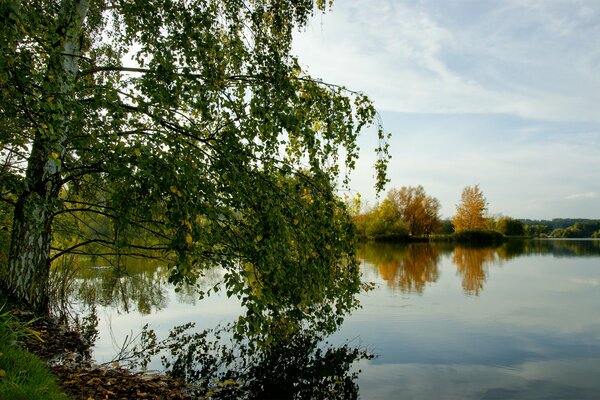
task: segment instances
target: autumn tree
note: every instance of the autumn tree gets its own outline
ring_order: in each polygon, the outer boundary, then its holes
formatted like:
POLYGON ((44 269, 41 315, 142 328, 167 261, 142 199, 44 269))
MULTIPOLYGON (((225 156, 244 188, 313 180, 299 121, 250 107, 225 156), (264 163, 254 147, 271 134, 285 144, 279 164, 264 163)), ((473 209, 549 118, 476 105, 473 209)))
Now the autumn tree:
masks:
MULTIPOLYGON (((310 77, 290 52, 293 29, 305 26, 311 14, 325 10, 324 0, 255 0, 164 0, 153 2, 138 0, 3 0, 0 5, 0 135, 3 164, 1 184, 2 200, 13 209, 9 261, 0 266, 0 290, 17 302, 42 312, 47 308, 49 263, 64 254, 85 252, 92 244, 99 255, 162 253, 171 261, 171 282, 194 282, 209 267, 220 264, 226 271, 223 284, 228 293, 239 297, 252 314, 272 318, 279 312, 269 301, 275 299, 296 313, 322 305, 318 312, 347 309, 352 304, 347 295, 340 304, 323 302, 325 282, 337 280, 336 293, 350 294, 358 285, 352 226, 343 204, 333 193, 339 173, 341 162, 352 168, 358 155, 356 141, 361 129, 375 120, 375 108, 366 96, 310 77), (91 228, 67 246, 52 240, 61 221, 85 221, 84 214, 103 219, 102 229, 91 228), (322 297, 310 299, 308 292, 322 297)), ((386 133, 378 129, 380 143, 376 167, 379 190, 384 186, 387 157, 386 133)))
POLYGON ((393 189, 388 192, 387 198, 396 208, 398 217, 405 223, 411 236, 415 236, 428 235, 436 231, 440 226, 439 210, 441 206, 439 202, 436 198, 427 195, 423 187, 420 185, 416 187, 403 187, 400 189, 393 189))
POLYGON ((452 221, 454 226, 455 232, 484 230, 489 224, 489 220, 486 216, 488 204, 482 192, 477 185, 472 187, 466 186, 462 193, 461 202, 456 207, 457 212, 452 221))

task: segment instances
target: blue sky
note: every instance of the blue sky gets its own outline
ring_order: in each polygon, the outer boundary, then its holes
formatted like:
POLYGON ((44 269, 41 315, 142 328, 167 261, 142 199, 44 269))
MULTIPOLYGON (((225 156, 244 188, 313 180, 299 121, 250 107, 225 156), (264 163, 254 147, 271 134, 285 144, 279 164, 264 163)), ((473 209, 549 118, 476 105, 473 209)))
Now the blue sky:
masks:
MULTIPOLYGON (((452 217, 464 186, 478 184, 488 199, 490 214, 526 218, 580 217, 600 219, 600 1, 555 0, 531 1, 459 1, 337 0, 329 13, 315 16, 310 25, 296 36, 295 49, 301 63, 313 76, 367 93, 375 103, 386 129, 392 132, 389 188, 421 184, 429 194, 441 200, 443 217, 452 217)), ((372 172, 374 142, 372 133, 366 131, 361 140, 361 156, 351 186, 373 205, 375 201, 372 172)))

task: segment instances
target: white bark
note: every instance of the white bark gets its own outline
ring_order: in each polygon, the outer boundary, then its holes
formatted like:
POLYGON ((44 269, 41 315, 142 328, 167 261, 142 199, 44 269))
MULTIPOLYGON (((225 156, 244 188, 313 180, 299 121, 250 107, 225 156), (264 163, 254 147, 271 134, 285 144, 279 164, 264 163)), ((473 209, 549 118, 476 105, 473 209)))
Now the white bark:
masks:
MULTIPOLYGON (((27 188, 18 200, 15 210, 8 266, 0 277, 2 286, 13 300, 38 311, 46 311, 48 304, 49 259, 53 208, 61 186, 61 163, 51 154, 57 152, 60 160, 64 155, 64 143, 69 133, 69 114, 67 110, 60 113, 57 121, 51 120, 51 114, 47 115, 49 121, 39 121, 53 124, 56 135, 44 136, 36 134, 28 161, 28 166, 26 176, 27 188)), ((65 27, 62 42, 54 49, 47 70, 56 82, 55 88, 60 92, 62 97, 74 96, 74 87, 80 56, 83 24, 89 8, 89 0, 64 0, 61 5, 62 9, 58 24, 65 27)))

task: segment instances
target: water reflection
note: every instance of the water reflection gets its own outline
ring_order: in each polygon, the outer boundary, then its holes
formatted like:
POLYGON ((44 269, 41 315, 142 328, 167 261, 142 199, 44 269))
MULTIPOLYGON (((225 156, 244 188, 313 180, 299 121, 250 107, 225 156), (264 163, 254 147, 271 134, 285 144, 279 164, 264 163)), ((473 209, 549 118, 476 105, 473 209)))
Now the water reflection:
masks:
MULTIPOLYGON (((436 282, 440 275, 439 264, 444 256, 448 256, 456 267, 456 273, 461 279, 464 292, 469 295, 480 295, 488 278, 489 267, 523 255, 550 255, 556 257, 585 256, 600 256, 600 240, 577 241, 569 240, 516 240, 507 242, 497 247, 465 247, 444 243, 415 243, 404 245, 385 243, 364 243, 359 248, 358 257, 375 266, 389 288, 404 293, 422 294, 427 286, 436 282)), ((168 291, 171 286, 167 283, 169 272, 164 263, 159 260, 126 258, 117 263, 112 260, 95 260, 80 258, 72 261, 69 265, 59 267, 65 269, 62 273, 76 279, 72 299, 86 305, 99 305, 113 308, 118 312, 126 313, 135 311, 146 315, 168 307, 168 291)), ((205 272, 197 287, 183 286, 175 293, 177 303, 196 304, 198 300, 198 289, 206 290, 215 286, 222 280, 222 271, 216 268, 205 272)))
MULTIPOLYGON (((484 366, 486 381, 480 385, 489 396, 505 393, 510 397, 520 395, 505 392, 511 384, 495 383, 510 371, 496 366, 505 365, 523 382, 536 381, 518 368, 556 359, 586 356, 595 357, 591 368, 598 367, 598 326, 589 324, 596 315, 599 276, 595 257, 600 256, 600 241, 535 240, 507 242, 497 247, 459 247, 449 244, 363 244, 357 254, 365 261, 363 268, 366 274, 377 273, 386 283, 370 294, 364 308, 345 324, 343 338, 360 337, 368 345, 381 350, 376 361, 360 363, 366 373, 357 378, 354 362, 371 358, 357 346, 323 346, 326 332, 313 329, 296 316, 308 312, 306 307, 276 310, 276 304, 271 304, 268 324, 261 326, 260 341, 248 336, 239 341, 234 341, 235 323, 220 333, 224 339, 213 346, 201 341, 195 346, 180 346, 193 341, 180 338, 172 342, 179 349, 166 348, 172 374, 187 380, 212 376, 201 383, 214 398, 356 398, 360 389, 364 398, 392 398, 404 386, 427 391, 414 398, 439 398, 449 387, 436 387, 429 382, 447 378, 446 384, 463 390, 456 380, 472 382, 473 366, 484 366), (563 257, 579 257, 578 268, 563 268, 563 257), (368 390, 377 382, 390 393, 378 396, 368 390), (410 380, 428 371, 429 383, 417 385, 410 380), (405 299, 389 295, 389 289, 418 295, 405 299), (496 278, 499 286, 485 291, 486 285, 496 278), (467 298, 460 293, 480 298, 467 298)), ((237 307, 229 319, 223 317, 225 307, 216 301, 207 306, 189 286, 175 293, 167 282, 169 272, 160 262, 133 260, 120 268, 87 260, 80 263, 75 275, 78 285, 75 296, 78 301, 110 308, 118 314, 137 312, 150 319, 157 315, 156 324, 171 326, 194 320, 202 327, 196 334, 202 336, 204 327, 216 325, 222 319, 233 321, 246 310, 237 307), (209 324, 201 325, 214 315, 209 324)), ((221 281, 223 273, 214 268, 200 283, 206 290, 221 281)), ((136 316, 120 315, 113 326, 130 331, 122 325, 136 316)), ((321 310, 329 297, 323 297, 323 301, 314 303, 312 310, 321 310)), ((457 393, 456 398, 485 398, 480 392, 472 396, 457 393)), ((542 377, 540 381, 550 383, 556 380, 542 377)), ((167 332, 159 332, 158 338, 167 336, 167 332)), ((222 296, 222 302, 233 301, 222 296)))
POLYGON ((443 252, 442 248, 429 245, 425 243, 413 243, 406 246, 400 246, 388 243, 367 243, 360 247, 358 254, 359 257, 373 264, 377 267, 380 274, 390 288, 396 288, 405 293, 422 293, 427 283, 431 283, 436 282, 439 277, 438 265, 440 256, 443 252))
MULTIPOLYGON (((94 305, 109 307, 119 313, 126 313, 137 312, 143 315, 147 315, 168 307, 168 292, 172 289, 172 285, 167 282, 170 272, 164 261, 126 257, 121 257, 118 263, 114 258, 93 259, 86 257, 80 257, 58 265, 54 266, 52 279, 60 281, 71 280, 72 291, 69 296, 71 301, 90 307, 94 305)), ((198 300, 198 290, 205 290, 217 284, 223 276, 218 269, 206 270, 202 280, 197 286, 183 285, 174 293, 177 303, 195 304, 198 300)))
POLYGON ((270 346, 257 348, 249 342, 236 342, 231 345, 223 345, 217 338, 224 336, 234 327, 230 325, 200 332, 186 332, 192 327, 192 323, 173 329, 168 339, 159 345, 161 351, 171 356, 163 358, 163 364, 168 374, 177 380, 195 383, 196 395, 201 398, 228 399, 357 399, 359 390, 356 380, 359 372, 351 367, 355 362, 374 358, 365 350, 347 343, 340 346, 323 345, 321 335, 307 330, 301 330, 289 336, 284 340, 275 340, 270 346))
POLYGON ((488 265, 494 263, 499 259, 497 249, 495 248, 475 248, 455 247, 452 259, 456 267, 457 275, 461 276, 462 280, 462 287, 465 294, 478 296, 483 288, 487 277, 488 269, 488 265))
POLYGON ((567 257, 575 256, 579 257, 586 256, 596 256, 600 255, 600 240, 581 240, 563 239, 559 240, 553 239, 547 240, 534 240, 522 242, 524 247, 521 254, 530 254, 551 255, 558 257, 569 256, 567 257))
POLYGON ((377 245, 361 250, 365 275, 381 285, 362 301, 366 305, 346 327, 348 335, 359 335, 367 343, 374 343, 381 356, 365 365, 359 380, 362 398, 374 399, 404 398, 481 399, 503 398, 520 399, 596 399, 600 390, 600 384, 597 377, 600 366, 600 327, 597 316, 600 299, 600 241, 546 240, 511 241, 497 247, 470 248, 450 246, 441 247, 438 259, 439 276, 436 282, 428 283, 419 295, 390 296, 390 286, 400 290, 391 276, 401 276, 402 271, 387 272, 383 262, 394 259, 397 269, 410 264, 400 259, 410 257, 407 244, 384 247, 385 257, 375 255, 377 245))
POLYGON ((445 254, 449 257, 456 268, 456 273, 461 279, 461 284, 465 294, 477 296, 481 293, 488 278, 490 265, 500 266, 504 262, 523 255, 550 255, 556 257, 587 256, 600 256, 600 240, 575 241, 571 240, 516 240, 506 242, 499 246, 487 247, 472 247, 456 246, 446 243, 421 243, 401 244, 379 243, 365 243, 360 246, 358 253, 359 258, 376 267, 379 276, 386 281, 387 286, 392 289, 397 289, 404 293, 411 293, 422 294, 428 284, 433 284, 440 278, 439 264, 445 254))
MULTIPOLYGON (((198 395, 218 399, 351 399, 358 398, 357 371, 352 367, 356 361, 372 358, 370 354, 361 348, 347 344, 336 346, 324 344, 324 339, 343 322, 345 310, 354 308, 356 290, 360 285, 358 265, 352 260, 346 271, 348 283, 324 281, 320 293, 299 293, 298 303, 291 307, 270 302, 247 303, 235 321, 217 329, 195 329, 191 323, 171 331, 167 337, 144 329, 138 337, 144 342, 124 356, 123 350, 115 357, 124 364, 133 358, 139 368, 149 365, 156 369, 160 357, 164 371, 178 379, 195 383, 204 390, 198 395), (142 354, 146 354, 151 358, 145 359, 142 354)), ((224 271, 218 268, 208 270, 195 287, 185 286, 178 288, 176 293, 168 282, 169 270, 163 263, 151 260, 128 259, 116 260, 109 259, 101 260, 80 259, 61 267, 75 279, 72 301, 90 306, 100 305, 104 313, 131 314, 133 319, 163 312, 171 307, 169 300, 187 304, 183 321, 196 321, 204 303, 199 299, 198 290, 214 290, 223 279, 224 271)), ((250 279, 245 284, 258 296, 263 288, 250 279)))

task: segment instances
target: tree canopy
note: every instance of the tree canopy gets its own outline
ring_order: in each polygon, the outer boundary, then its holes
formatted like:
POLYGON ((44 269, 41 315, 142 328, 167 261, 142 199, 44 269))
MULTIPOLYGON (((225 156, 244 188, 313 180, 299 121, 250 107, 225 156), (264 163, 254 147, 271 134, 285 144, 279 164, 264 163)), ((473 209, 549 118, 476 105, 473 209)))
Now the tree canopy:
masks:
MULTIPOLYGON (((360 235, 373 240, 405 240, 410 237, 420 237, 427 236, 438 231, 441 227, 439 212, 441 206, 437 199, 427 195, 423 187, 419 185, 415 187, 410 186, 389 190, 385 199, 374 207, 363 214, 355 212, 354 219, 360 235)), ((360 206, 360 197, 353 201, 360 206)))
POLYGON ((456 207, 456 214, 452 220, 456 232, 484 230, 487 224, 486 214, 488 205, 487 201, 477 184, 472 187, 467 186, 463 191, 461 197, 461 201, 456 207))
POLYGON ((440 203, 436 198, 427 195, 423 187, 420 185, 416 187, 406 186, 399 189, 393 189, 389 191, 387 197, 395 206, 400 217, 406 224, 410 235, 415 236, 429 235, 438 229, 440 225, 439 211, 441 207, 440 203))
MULTIPOLYGON (((0 28, 0 139, 2 143, 2 200, 13 208, 12 234, 8 264, 0 266, 0 289, 9 296, 33 308, 44 309, 48 302, 47 283, 50 262, 65 253, 92 253, 103 256, 118 255, 163 256, 171 262, 171 282, 194 282, 210 265, 225 267, 224 285, 229 295, 237 295, 248 308, 248 327, 257 314, 261 319, 282 319, 281 314, 337 311, 353 307, 349 296, 339 296, 340 302, 323 302, 328 295, 354 293, 359 284, 354 257, 354 233, 346 208, 334 193, 339 180, 347 184, 347 176, 340 173, 341 164, 352 170, 358 155, 357 138, 363 128, 374 123, 376 112, 366 95, 318 80, 306 74, 290 51, 293 30, 306 25, 310 16, 327 8, 323 0, 163 0, 152 2, 137 0, 65 0, 3 1, 0 10, 4 22, 0 28), (70 242, 56 240, 62 233, 70 242)), ((387 134, 378 126, 377 188, 381 189, 386 182, 387 134)))
POLYGON ((496 230, 504 235, 509 236, 521 236, 525 234, 525 229, 524 225, 521 221, 508 217, 503 216, 499 218, 496 222, 496 230))

